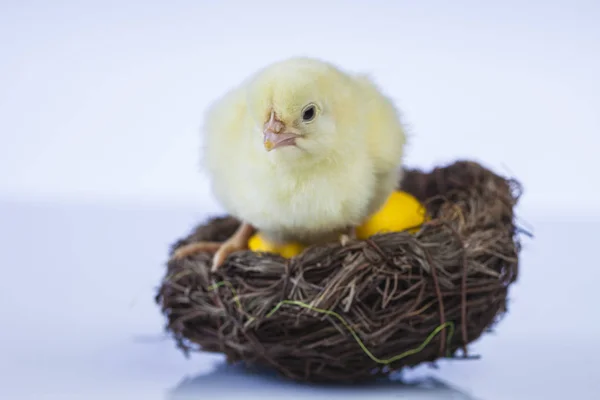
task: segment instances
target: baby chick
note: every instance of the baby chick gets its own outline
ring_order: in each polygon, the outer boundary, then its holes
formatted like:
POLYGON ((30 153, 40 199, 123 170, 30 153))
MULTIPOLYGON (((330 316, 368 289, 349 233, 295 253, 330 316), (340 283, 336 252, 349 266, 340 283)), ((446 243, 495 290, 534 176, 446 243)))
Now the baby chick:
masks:
POLYGON ((405 133, 396 109, 367 76, 346 73, 329 63, 310 58, 292 58, 269 65, 226 94, 209 108, 205 118, 203 164, 211 179, 213 191, 228 213, 242 221, 238 231, 224 243, 206 242, 193 243, 179 248, 173 256, 180 259, 202 251, 214 252, 213 270, 219 267, 230 253, 247 248, 248 239, 258 230, 265 239, 275 243, 295 242, 310 245, 339 239, 341 235, 352 236, 353 229, 381 207, 396 186, 400 178, 405 141, 405 133))

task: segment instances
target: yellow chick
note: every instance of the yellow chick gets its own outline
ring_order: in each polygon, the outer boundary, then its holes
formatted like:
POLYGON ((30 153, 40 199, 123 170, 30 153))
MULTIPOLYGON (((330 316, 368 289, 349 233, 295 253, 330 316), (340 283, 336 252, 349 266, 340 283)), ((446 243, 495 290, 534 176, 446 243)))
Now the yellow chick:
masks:
POLYGON ((227 256, 235 251, 247 249, 250 237, 258 231, 268 241, 275 244, 298 243, 305 246, 339 239, 341 235, 354 236, 356 227, 381 208, 395 188, 400 178, 405 142, 405 133, 397 111, 393 104, 367 76, 347 73, 327 62, 310 58, 291 58, 267 66, 227 93, 207 111, 204 128, 203 164, 210 177, 213 192, 228 213, 243 221, 236 233, 223 243, 205 242, 194 243, 181 247, 173 255, 179 259, 201 251, 214 251, 213 270, 221 265, 227 256))

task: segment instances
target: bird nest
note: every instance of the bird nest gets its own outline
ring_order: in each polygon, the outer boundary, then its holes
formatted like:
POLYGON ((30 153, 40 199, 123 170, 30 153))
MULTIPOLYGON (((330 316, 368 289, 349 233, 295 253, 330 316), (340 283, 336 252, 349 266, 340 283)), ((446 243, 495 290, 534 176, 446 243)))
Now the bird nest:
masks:
MULTIPOLYGON (((520 246, 512 213, 521 192, 518 182, 501 177, 474 162, 461 161, 426 172, 407 168, 398 188, 413 195, 425 205, 430 218, 416 231, 378 234, 368 239, 311 247, 289 260, 276 254, 247 251, 233 253, 216 273, 210 273, 211 254, 201 254, 169 262, 156 299, 168 321, 166 328, 186 354, 191 350, 225 353, 228 361, 272 367, 293 379, 303 381, 361 381, 383 376, 400 369, 444 358, 468 358, 467 346, 491 328, 506 311, 508 288, 517 278, 520 246)), ((175 243, 172 250, 194 241, 223 241, 234 233, 240 222, 228 216, 212 219, 196 228, 189 236, 175 243)))

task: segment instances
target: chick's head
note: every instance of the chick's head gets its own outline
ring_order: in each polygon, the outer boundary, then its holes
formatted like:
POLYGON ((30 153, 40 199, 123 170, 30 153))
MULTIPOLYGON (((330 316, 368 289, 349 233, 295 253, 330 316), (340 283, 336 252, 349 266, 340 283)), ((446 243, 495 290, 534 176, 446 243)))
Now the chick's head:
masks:
MULTIPOLYGON (((351 133, 352 127, 348 125, 347 113, 352 113, 355 105, 352 99, 352 83, 349 77, 331 65, 314 59, 295 58, 274 64, 259 72, 249 87, 248 96, 248 107, 256 125, 256 141, 260 140, 266 156, 277 163, 297 166, 300 163, 312 163, 327 158, 331 158, 344 149, 340 142, 351 133)), ((351 117, 349 121, 356 122, 351 117)))

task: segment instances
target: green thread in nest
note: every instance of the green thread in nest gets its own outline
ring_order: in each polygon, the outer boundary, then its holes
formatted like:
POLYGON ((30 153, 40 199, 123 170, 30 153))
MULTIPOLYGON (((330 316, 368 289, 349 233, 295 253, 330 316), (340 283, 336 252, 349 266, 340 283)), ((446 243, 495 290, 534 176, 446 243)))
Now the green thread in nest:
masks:
MULTIPOLYGON (((400 354, 387 359, 381 359, 375 356, 365 345, 356 332, 344 318, 338 313, 334 311, 315 307, 301 301, 289 300, 283 300, 276 304, 273 308, 265 317, 269 318, 275 313, 284 305, 292 305, 301 307, 322 314, 331 316, 339 320, 346 328, 354 338, 360 347, 370 359, 379 364, 387 365, 420 352, 443 330, 447 328, 449 332, 446 344, 446 351, 448 358, 450 355, 450 343, 454 333, 455 327, 453 322, 446 322, 440 325, 432 332, 428 336, 418 347, 406 351, 400 354)), ((234 297, 234 300, 241 312, 243 310, 242 305, 232 284, 227 281, 220 281, 208 287, 208 291, 212 291, 220 287, 225 286, 229 287, 234 297)), ((251 322, 256 318, 250 317, 251 322)))

